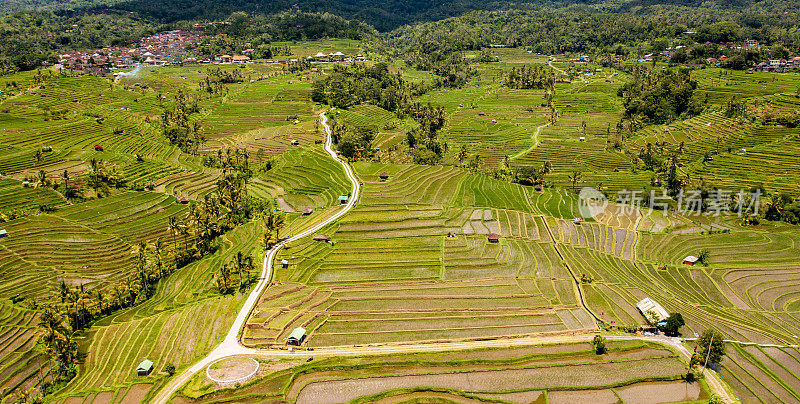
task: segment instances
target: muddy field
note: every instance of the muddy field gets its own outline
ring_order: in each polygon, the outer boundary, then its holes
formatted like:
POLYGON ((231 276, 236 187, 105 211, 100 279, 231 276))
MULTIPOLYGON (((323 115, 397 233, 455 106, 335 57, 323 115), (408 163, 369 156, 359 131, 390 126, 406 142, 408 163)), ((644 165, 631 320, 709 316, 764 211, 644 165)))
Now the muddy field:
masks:
POLYGON ((433 387, 448 388, 472 392, 492 392, 499 393, 508 391, 565 386, 589 386, 619 383, 645 375, 669 377, 683 373, 684 365, 676 358, 660 358, 642 361, 637 360, 601 363, 577 366, 565 365, 531 368, 417 375, 403 375, 314 382, 303 387, 297 397, 297 404, 320 404, 346 402, 361 396, 372 395, 393 389, 416 387, 433 387))

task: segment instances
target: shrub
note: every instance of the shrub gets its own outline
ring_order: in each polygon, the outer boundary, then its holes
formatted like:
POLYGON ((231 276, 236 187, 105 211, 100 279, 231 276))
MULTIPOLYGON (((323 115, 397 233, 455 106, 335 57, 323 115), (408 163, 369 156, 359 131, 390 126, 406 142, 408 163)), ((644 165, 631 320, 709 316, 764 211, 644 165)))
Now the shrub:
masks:
POLYGON ((606 342, 605 338, 599 335, 596 335, 592 341, 592 345, 596 355, 601 355, 607 352, 606 342))

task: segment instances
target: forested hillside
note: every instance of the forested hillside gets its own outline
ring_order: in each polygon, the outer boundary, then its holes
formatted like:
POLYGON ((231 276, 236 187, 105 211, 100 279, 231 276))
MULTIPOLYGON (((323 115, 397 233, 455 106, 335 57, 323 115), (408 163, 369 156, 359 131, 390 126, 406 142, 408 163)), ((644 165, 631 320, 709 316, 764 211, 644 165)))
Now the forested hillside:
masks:
MULTIPOLYGON (((758 2, 750 0, 725 1, 673 0, 652 0, 644 1, 622 0, 607 1, 597 0, 522 0, 518 1, 498 0, 493 1, 459 0, 455 1, 441 0, 414 0, 410 1, 390 0, 383 1, 357 0, 219 0, 179 0, 166 2, 157 0, 4 0, 0 2, 0 11, 41 10, 72 10, 88 8, 104 9, 108 7, 133 12, 163 22, 171 22, 194 19, 221 19, 235 11, 270 14, 295 9, 312 12, 327 12, 368 23, 381 31, 388 31, 406 24, 423 21, 435 21, 461 15, 470 11, 483 10, 558 8, 573 5, 584 5, 588 8, 608 12, 635 12, 643 7, 656 6, 681 6, 719 10, 765 8, 777 12, 797 10, 791 1, 764 1, 758 2)), ((753 23, 757 23, 760 17, 754 17, 753 23)))

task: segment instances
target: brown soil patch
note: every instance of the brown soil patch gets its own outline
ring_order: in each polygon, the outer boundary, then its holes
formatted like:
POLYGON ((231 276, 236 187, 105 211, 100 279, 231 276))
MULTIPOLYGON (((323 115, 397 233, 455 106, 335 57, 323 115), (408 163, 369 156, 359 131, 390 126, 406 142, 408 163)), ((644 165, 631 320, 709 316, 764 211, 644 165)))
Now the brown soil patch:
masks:
POLYGON ((604 404, 613 404, 619 402, 619 400, 612 390, 608 389, 602 390, 563 391, 556 391, 548 392, 548 404, 566 404, 581 403, 604 404))
POLYGON ((641 383, 616 389, 617 392, 624 402, 647 404, 653 404, 673 402, 692 401, 698 400, 700 395, 700 388, 698 383, 679 382, 665 382, 641 383))
POLYGON ((248 357, 231 357, 215 362, 208 367, 207 374, 214 379, 225 382, 238 380, 254 373, 259 366, 257 362, 248 357))
POLYGON ((143 402, 145 396, 152 386, 151 384, 138 384, 131 386, 127 393, 120 403, 123 404, 139 404, 143 402))

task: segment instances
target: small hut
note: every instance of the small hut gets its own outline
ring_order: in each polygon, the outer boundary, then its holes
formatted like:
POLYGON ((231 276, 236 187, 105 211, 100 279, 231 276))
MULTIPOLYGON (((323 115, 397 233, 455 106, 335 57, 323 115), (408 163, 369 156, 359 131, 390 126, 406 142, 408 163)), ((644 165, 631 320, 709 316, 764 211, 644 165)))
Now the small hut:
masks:
POLYGON ((339 204, 343 204, 342 205, 346 204, 348 200, 348 196, 339 196, 338 198, 339 204))
POLYGON ((685 257, 683 261, 683 264, 691 266, 694 266, 697 262, 699 259, 698 257, 690 255, 690 256, 685 257))
POLYGON ((500 239, 500 235, 496 233, 491 233, 488 237, 488 241, 491 243, 498 243, 500 239))
POLYGON ((102 151, 104 150, 102 146, 102 145, 97 144, 94 146, 94 150, 97 151, 102 151))
POLYGON ((147 376, 152 372, 153 366, 153 362, 149 360, 145 359, 138 365, 137 370, 137 375, 140 376, 147 376))
POLYGON ((312 239, 315 241, 327 242, 329 241, 329 237, 328 235, 320 234, 315 234, 312 239))
POLYGON ((478 116, 485 116, 485 112, 481 111, 482 112, 478 112, 478 116))
POLYGON ((311 215, 314 211, 315 210, 311 208, 307 208, 303 210, 302 213, 303 216, 307 216, 311 215))
POLYGON ((299 145, 299 141, 297 140, 292 140, 291 143, 291 145, 295 146, 299 145))
POLYGON ((542 188, 543 190, 542 184, 535 184, 534 186, 534 190, 537 191, 542 191, 542 188))
POLYGON ((182 196, 178 198, 178 202, 181 204, 187 204, 189 203, 189 199, 186 196, 182 196))
POLYGON ((306 335, 306 330, 301 327, 296 327, 291 333, 287 339, 287 344, 289 345, 300 346, 305 339, 306 335))
POLYGON ((9 235, 8 234, 7 230, 3 229, 0 229, 0 239, 5 238, 9 235))
POLYGON ((289 261, 285 259, 282 259, 281 261, 281 265, 284 269, 288 268, 289 264, 289 261))
POLYGON ((380 179, 383 180, 387 180, 389 178, 389 174, 386 172, 382 172, 379 176, 380 179))

